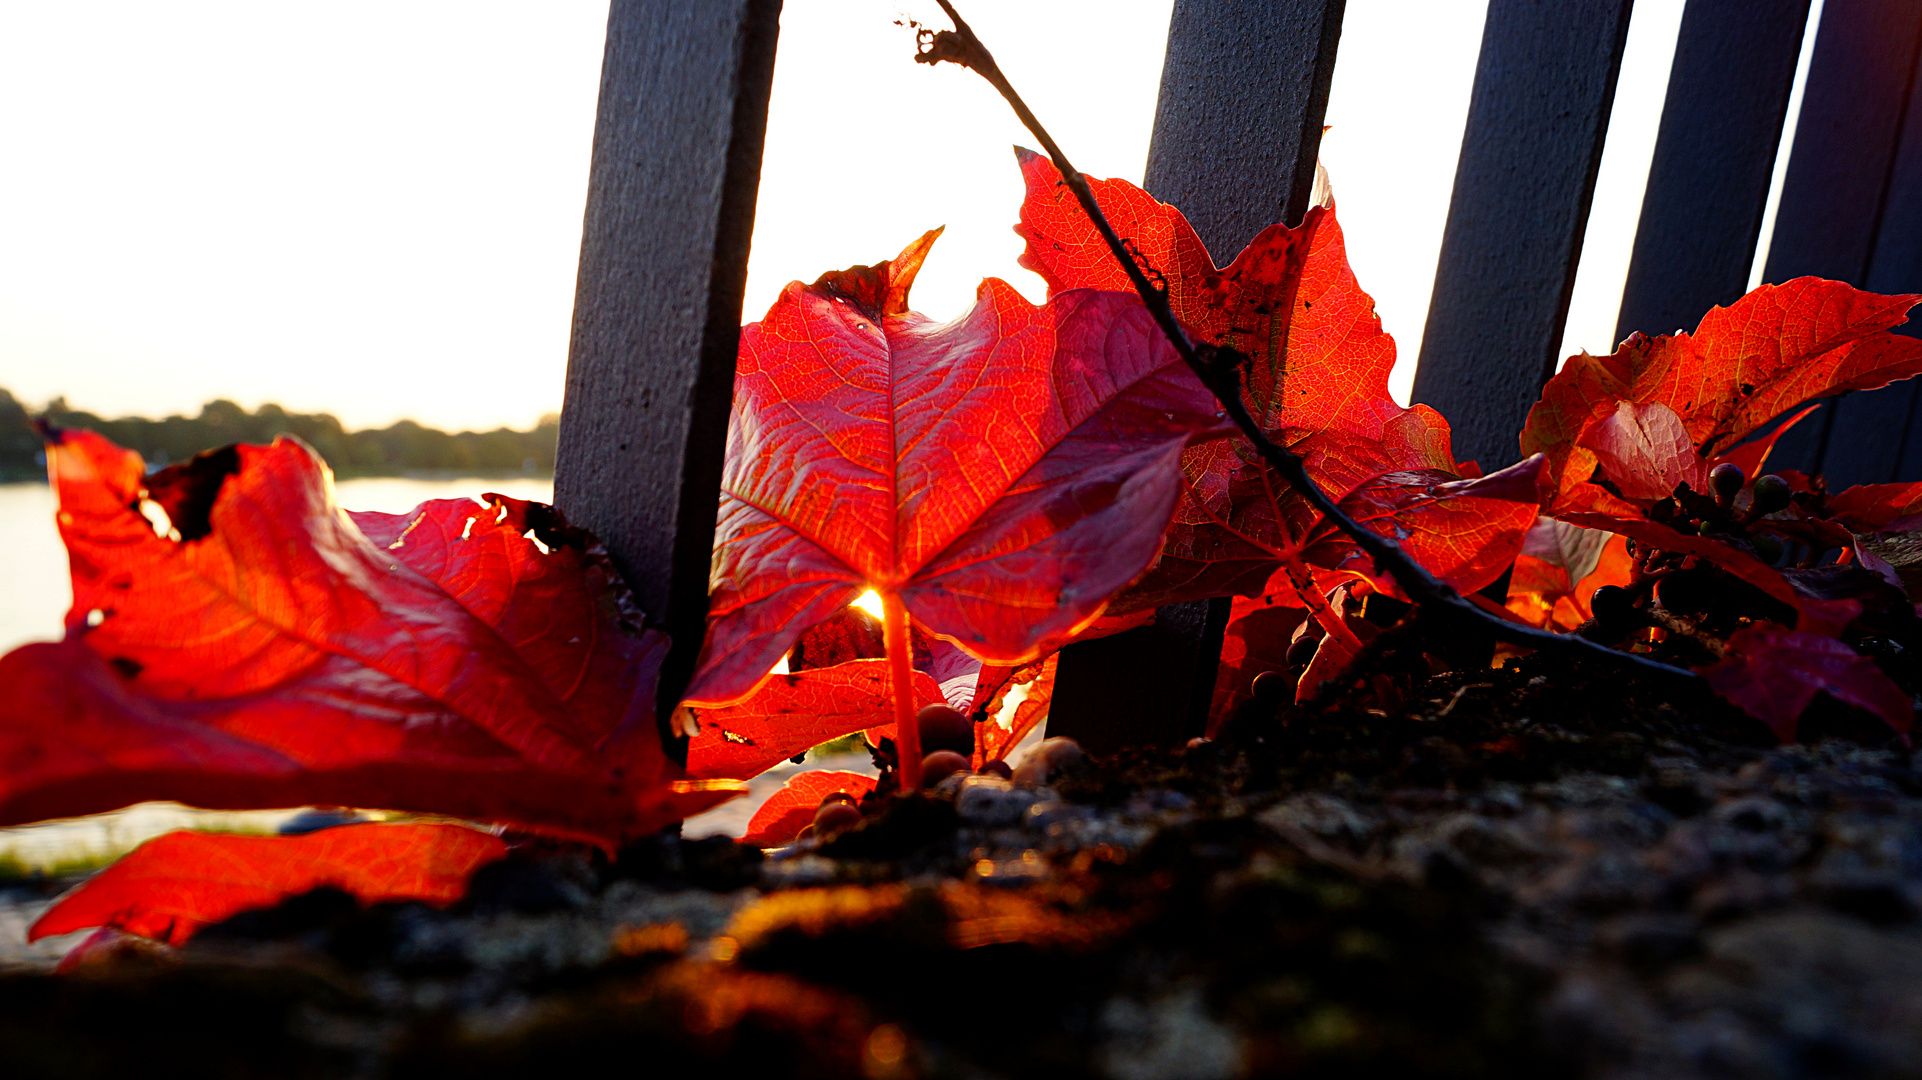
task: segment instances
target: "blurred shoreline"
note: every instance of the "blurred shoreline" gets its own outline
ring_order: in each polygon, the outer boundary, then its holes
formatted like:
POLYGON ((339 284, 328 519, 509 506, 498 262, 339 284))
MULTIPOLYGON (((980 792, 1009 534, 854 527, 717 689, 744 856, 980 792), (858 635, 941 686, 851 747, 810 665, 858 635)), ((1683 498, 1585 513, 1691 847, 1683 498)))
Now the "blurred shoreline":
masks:
POLYGON ((55 398, 42 409, 32 409, 0 387, 0 483, 45 481, 45 457, 35 420, 60 428, 92 430, 144 456, 151 471, 190 458, 195 454, 235 443, 267 444, 280 435, 296 436, 321 455, 339 479, 372 477, 441 480, 472 478, 551 478, 558 438, 558 414, 544 415, 534 427, 524 431, 509 428, 449 433, 405 419, 383 428, 349 431, 331 413, 296 414, 269 403, 251 411, 225 398, 206 403, 196 416, 107 418, 72 407, 62 398, 55 398))

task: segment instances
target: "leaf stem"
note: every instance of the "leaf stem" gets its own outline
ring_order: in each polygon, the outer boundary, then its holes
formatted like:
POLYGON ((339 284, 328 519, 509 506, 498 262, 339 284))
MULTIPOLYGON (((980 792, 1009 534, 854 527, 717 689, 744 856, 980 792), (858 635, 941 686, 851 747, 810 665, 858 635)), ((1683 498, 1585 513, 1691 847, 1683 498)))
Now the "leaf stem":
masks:
POLYGON ((1247 357, 1230 347, 1191 342, 1173 313, 1164 289, 1153 283, 1103 213, 1085 177, 1078 172, 999 69, 994 59, 949 0, 936 0, 955 26, 954 31, 919 30, 918 63, 954 62, 977 72, 1006 99, 1024 125, 1039 141, 1116 258, 1160 329, 1268 465, 1351 540, 1418 605, 1417 615, 1450 624, 1449 632, 1481 633, 1501 641, 1547 651, 1584 656, 1650 674, 1693 680, 1693 673, 1637 655, 1614 650, 1576 635, 1557 634, 1508 622, 1465 600, 1453 587, 1433 576, 1394 542, 1353 521, 1307 474, 1302 458, 1274 442, 1253 419, 1243 401, 1240 368, 1247 357))
POLYGON ((883 631, 894 704, 896 728, 895 744, 898 761, 900 791, 914 791, 921 786, 921 751, 913 684, 912 650, 905 608, 897 593, 879 592, 883 608, 883 631))
POLYGON ((1359 655, 1364 645, 1342 615, 1335 612, 1317 586, 1305 565, 1297 556, 1290 554, 1283 559, 1286 572, 1297 593, 1317 623, 1352 655, 1359 655))

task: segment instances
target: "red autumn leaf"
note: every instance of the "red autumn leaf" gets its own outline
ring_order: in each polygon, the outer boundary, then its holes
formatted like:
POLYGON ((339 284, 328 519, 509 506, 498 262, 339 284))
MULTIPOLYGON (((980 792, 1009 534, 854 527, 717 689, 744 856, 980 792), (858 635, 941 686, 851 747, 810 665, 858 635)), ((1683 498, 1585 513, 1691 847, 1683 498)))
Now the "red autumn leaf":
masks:
POLYGON ((0 704, 0 824, 93 813, 156 798, 233 809, 318 803, 443 813, 604 840, 648 832, 737 793, 741 784, 691 782, 662 752, 653 718, 654 677, 666 641, 646 630, 600 548, 545 507, 506 498, 429 502, 408 515, 347 515, 334 506, 325 466, 298 441, 229 448, 146 478, 140 458, 88 432, 66 432, 47 451, 73 570, 75 602, 65 643, 29 645, 0 660, 9 693, 0 704), (171 535, 160 536, 142 508, 164 511, 171 535))
POLYGON ((1788 430, 1820 408, 1820 402, 1809 406, 1789 416, 1763 435, 1754 437, 1719 455, 1717 463, 1730 463, 1740 468, 1745 477, 1756 477, 1763 474, 1765 465, 1773 447, 1788 430))
POLYGON ((1048 715, 1060 654, 1054 653, 1023 670, 1006 684, 1001 694, 994 699, 987 718, 976 723, 976 744, 972 757, 976 768, 991 760, 1003 760, 1048 715), (1007 697, 1018 690, 1022 693, 1006 726, 1001 723, 1000 715, 1007 697))
POLYGON ((804 827, 811 825, 822 800, 835 793, 847 793, 860 800, 875 788, 876 779, 859 773, 834 770, 812 770, 794 775, 762 805, 753 817, 741 842, 761 847, 778 847, 792 842, 804 827))
MULTIPOLYGON (((1312 207, 1298 229, 1275 224, 1259 234, 1228 267, 1218 269, 1182 213, 1126 181, 1089 178, 1098 202, 1114 227, 1167 282, 1169 303, 1180 322, 1207 341, 1240 349, 1252 359, 1247 374, 1251 413, 1263 429, 1344 430, 1376 438, 1383 425, 1403 415, 1387 390, 1396 355, 1393 340, 1381 330, 1372 299, 1361 290, 1347 262, 1342 234, 1331 207, 1312 207)), ((1026 150, 1016 150, 1027 188, 1016 231, 1026 242, 1019 264, 1041 275, 1052 293, 1081 288, 1128 290, 1132 285, 1049 159, 1026 150)))
POLYGON ((324 886, 343 890, 364 904, 388 901, 419 901, 443 907, 461 898, 475 870, 506 855, 506 845, 493 834, 453 824, 356 824, 324 829, 302 836, 245 836, 176 831, 150 840, 60 898, 30 927, 29 941, 98 926, 179 946, 203 927, 248 910, 264 908, 324 886))
POLYGON ((1619 401, 1615 411, 1585 428, 1578 445, 1592 452, 1605 475, 1625 498, 1653 502, 1670 496, 1684 483, 1697 493, 1708 493, 1707 465, 1692 444, 1679 415, 1660 401, 1639 405, 1629 401, 1619 401))
POLYGON ((1828 517, 1856 533, 1887 531, 1904 532, 1922 528, 1922 482, 1854 486, 1827 498, 1828 517))
MULTIPOLYGON (((743 702, 718 708, 688 706, 700 728, 689 744, 688 772, 696 778, 748 779, 789 758, 832 739, 892 724, 893 696, 885 659, 856 659, 835 666, 773 675, 743 702)), ((925 672, 915 672, 916 707, 945 701, 938 686, 925 672)))
MULTIPOLYGON (((1537 512, 1531 464, 1488 487, 1461 482, 1469 470, 1452 460, 1447 422, 1425 405, 1403 410, 1387 392, 1396 350, 1347 263, 1343 238, 1332 207, 1312 207, 1298 228, 1277 225, 1263 231, 1226 268, 1217 268, 1181 213, 1121 180, 1090 180, 1105 213, 1165 282, 1173 313, 1200 338, 1248 354, 1246 401, 1261 427, 1304 458, 1311 476, 1349 511, 1408 545, 1413 557, 1464 592, 1484 587, 1505 569, 1537 512)), ((1183 460, 1185 488, 1157 566, 1114 606, 1122 612, 1207 596, 1258 595, 1284 561, 1302 555, 1317 566, 1348 568, 1392 593, 1395 587, 1339 533, 1279 481, 1240 436, 1191 448, 1183 460)), ((1027 242, 1021 261, 1056 289, 1128 287, 1108 249, 1047 158, 1019 151, 1027 191, 1017 231, 1027 242)))
POLYGON ((788 654, 789 671, 831 667, 857 659, 876 659, 885 657, 884 633, 880 620, 860 608, 851 605, 803 633, 788 654))
POLYGON ((1715 692, 1770 726, 1782 740, 1793 739, 1799 719, 1818 691, 1878 715, 1897 732, 1906 735, 1913 723, 1913 707, 1909 698, 1874 662, 1833 637, 1790 630, 1765 622, 1744 627, 1729 638, 1729 655, 1701 672, 1715 692))
POLYGON ((1665 405, 1680 418, 1688 439, 1702 458, 1714 463, 1738 441, 1800 402, 1853 390, 1875 388, 1922 372, 1922 341, 1887 333, 1922 296, 1879 296, 1835 282, 1805 276, 1781 285, 1763 285, 1727 307, 1712 308, 1693 335, 1632 336, 1611 356, 1572 356, 1544 388, 1542 398, 1532 409, 1520 440, 1524 454, 1546 453, 1557 499, 1547 508, 1552 514, 1576 487, 1588 482, 1597 462, 1595 451, 1582 444, 1589 427, 1616 413, 1620 402, 1665 405))
POLYGON ((1574 630, 1593 616, 1589 603, 1595 591, 1605 585, 1625 586, 1630 580, 1633 562, 1626 549, 1626 538, 1595 529, 1586 529, 1550 518, 1542 518, 1528 534, 1522 553, 1517 556, 1508 590, 1506 608, 1523 622, 1543 629, 1574 630))
MULTIPOLYGON (((1432 573, 1467 592, 1483 587, 1500 577, 1519 552, 1528 529, 1538 517, 1538 483, 1544 461, 1532 458, 1488 476, 1465 480, 1441 469, 1408 469, 1376 476, 1340 499, 1340 506, 1352 519, 1392 539, 1432 573)), ((1376 570, 1372 561, 1345 535, 1323 520, 1311 531, 1301 556, 1312 565, 1351 572, 1367 579, 1377 589, 1405 600, 1393 578, 1376 570)))
POLYGON ((866 588, 895 598, 924 632, 958 643, 983 660, 1004 663, 1030 658, 1073 633, 1151 562, 1177 495, 1180 454, 1193 437, 1226 432, 1218 407, 1131 294, 1074 291, 1036 308, 999 280, 986 280, 970 313, 943 325, 906 310, 908 290, 937 233, 928 233, 891 262, 826 275, 812 285, 790 284, 762 321, 743 329, 716 541, 708 638, 688 700, 721 705, 746 696, 804 631, 841 610, 866 588))

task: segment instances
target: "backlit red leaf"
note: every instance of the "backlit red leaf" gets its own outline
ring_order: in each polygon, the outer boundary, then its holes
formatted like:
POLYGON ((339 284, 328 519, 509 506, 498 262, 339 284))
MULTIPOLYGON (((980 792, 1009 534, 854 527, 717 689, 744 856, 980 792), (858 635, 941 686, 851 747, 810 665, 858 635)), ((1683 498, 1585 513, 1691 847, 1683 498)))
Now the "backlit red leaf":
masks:
MULTIPOLYGON (((1425 406, 1403 410, 1387 392, 1396 349, 1347 263, 1343 239, 1332 206, 1311 207, 1300 227, 1272 226, 1257 236, 1227 267, 1217 268, 1181 213, 1121 180, 1090 180, 1115 228, 1166 281, 1168 301, 1179 319, 1199 338, 1247 353, 1246 400, 1252 415, 1267 432, 1304 457, 1311 477, 1372 527, 1402 541, 1427 568, 1465 592, 1485 586, 1503 572, 1537 513, 1533 479, 1474 489, 1459 483, 1469 471, 1452 459, 1447 422, 1425 406)), ((1285 560, 1300 555, 1318 567, 1351 570, 1392 593, 1394 586, 1266 467, 1239 436, 1190 448, 1182 463, 1186 485, 1157 566, 1115 604, 1122 612, 1208 596, 1257 595, 1285 560)), ((1027 242, 1021 263, 1041 274, 1052 289, 1126 287, 1125 277, 1048 159, 1023 151, 1019 153, 1028 191, 1017 231, 1027 242)))
POLYGON ((1730 636, 1728 656, 1702 672, 1715 692, 1769 725, 1783 740, 1793 739, 1799 719, 1817 692, 1826 692, 1838 700, 1874 712, 1898 733, 1907 734, 1914 720, 1911 699, 1873 662, 1832 637, 1788 630, 1770 623, 1756 623, 1730 636))
MULTIPOLYGON (((1346 259, 1344 241, 1332 207, 1311 207, 1299 228, 1276 224, 1260 232, 1229 266, 1218 269, 1181 212, 1124 181, 1089 178, 1097 199, 1113 226, 1167 282, 1169 302, 1178 320, 1205 340, 1241 350, 1252 359, 1247 375, 1250 410, 1263 429, 1344 430, 1372 437, 1403 412, 1387 390, 1396 355, 1392 338, 1383 332, 1371 298, 1362 291, 1346 259)), ((1132 287, 1088 217, 1046 157, 1017 150, 1027 190, 1016 231, 1026 242, 1020 264, 1042 275, 1053 292, 1082 288, 1125 290, 1132 287)))
POLYGON ((746 696, 804 631, 838 612, 867 587, 899 598, 916 625, 989 661, 1007 663, 1032 657, 1084 624, 1151 562, 1178 493, 1180 454, 1193 437, 1227 431, 1212 395, 1194 378, 1133 295, 1076 290, 1032 306, 1003 281, 984 281, 972 312, 941 325, 906 310, 907 291, 936 234, 930 233, 890 262, 826 275, 812 285, 790 284, 764 320, 743 330, 715 550, 708 640, 688 699, 721 705, 746 696))
POLYGON ((1625 498, 1652 501, 1671 496, 1682 483, 1699 493, 1708 492, 1708 466, 1692 444, 1679 415, 1660 401, 1639 405, 1630 401, 1619 401, 1614 412, 1586 427, 1578 444, 1594 454, 1605 475, 1625 498))
POLYGON ((1590 602, 1595 590, 1605 585, 1623 586, 1630 582, 1633 562, 1626 549, 1626 538, 1595 529, 1586 529, 1550 518, 1543 518, 1530 531, 1521 553, 1516 558, 1507 594, 1506 608, 1522 621, 1536 627, 1566 631, 1575 629, 1592 617, 1590 602))
POLYGON ((10 692, 0 703, 0 823, 100 812, 151 798, 219 808, 272 807, 312 803, 445 813, 609 840, 649 831, 729 796, 739 785, 693 783, 665 758, 653 721, 654 676, 666 641, 644 628, 600 548, 545 507, 506 498, 435 501, 408 515, 348 515, 334 506, 324 464, 295 440, 231 448, 146 478, 140 460, 91 433, 67 432, 48 451, 73 569, 75 602, 65 643, 25 646, 0 661, 10 692), (164 510, 170 535, 159 535, 142 508, 164 510))
POLYGON ((1664 405, 1681 419, 1686 436, 1701 456, 1712 463, 1748 434, 1801 402, 1850 390, 1875 388, 1922 372, 1922 340, 1887 333, 1922 296, 1878 296, 1835 281, 1801 277, 1782 285, 1763 285, 1730 305, 1710 310, 1694 333, 1657 336, 1632 335, 1613 355, 1574 355, 1547 384, 1520 437, 1523 453, 1547 453, 1558 500, 1588 481, 1597 463, 1595 451, 1582 444, 1589 427, 1615 414, 1621 402, 1664 405))
MULTIPOLYGON (((893 719, 893 696, 885 659, 860 659, 829 667, 773 675, 749 697, 734 705, 716 708, 689 707, 700 728, 689 744, 688 772, 696 778, 748 779, 783 761, 822 743, 868 729, 890 726, 893 719)), ((916 707, 945 701, 934 679, 919 670, 915 674, 916 707)))
POLYGON ((29 941, 98 926, 179 946, 201 928, 247 910, 265 908, 320 887, 338 888, 365 904, 389 901, 419 901, 443 907, 461 898, 475 869, 506 856, 506 845, 491 833, 453 824, 356 824, 326 829, 300 836, 243 836, 176 831, 148 841, 62 897, 29 929, 29 941))
POLYGON ((1855 532, 1864 533, 1883 531, 1911 531, 1922 526, 1922 482, 1864 485, 1851 487, 1827 499, 1828 516, 1855 532))
POLYGON ((813 770, 795 774, 764 803, 751 820, 742 843, 765 847, 781 846, 792 842, 804 827, 811 825, 822 800, 835 793, 847 793, 860 800, 875 788, 876 779, 859 773, 833 770, 813 770))
POLYGON ((977 767, 991 760, 1003 760, 1048 715, 1060 654, 1056 653, 1025 668, 1011 680, 1003 694, 995 699, 990 717, 975 724, 976 744, 972 763, 977 767), (1015 692, 1021 695, 1005 725, 1000 714, 1006 698, 1015 692))

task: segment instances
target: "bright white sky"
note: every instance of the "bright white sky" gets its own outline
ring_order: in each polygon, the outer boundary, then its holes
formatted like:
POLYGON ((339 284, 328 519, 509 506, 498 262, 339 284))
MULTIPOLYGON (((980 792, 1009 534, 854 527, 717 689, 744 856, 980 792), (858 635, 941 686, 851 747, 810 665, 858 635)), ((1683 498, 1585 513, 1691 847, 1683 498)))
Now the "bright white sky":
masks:
MULTIPOLYGON (((63 393, 73 404, 109 414, 191 412, 211 396, 337 414, 352 427, 408 416, 443 427, 523 426, 560 404, 606 6, 604 0, 381 0, 299 5, 240 0, 104 0, 86 5, 0 0, 0 368, 0 383, 33 404, 63 393)), ((916 307, 940 317, 960 313, 983 275, 1003 276, 1038 298, 1039 280, 1015 266, 1019 183, 1009 146, 1029 141, 993 91, 968 72, 915 65, 902 12, 941 25, 933 0, 786 0, 745 318, 757 319, 787 280, 888 257, 927 227, 949 226, 916 288, 916 307)), ((1349 0, 1324 147, 1356 270, 1403 349, 1397 391, 1405 393, 1423 326, 1486 0, 1349 0)), ((966 0, 964 11, 1081 169, 1140 181, 1172 0, 966 0)), ((1643 0, 1637 9, 1568 336, 1572 347, 1608 349, 1682 0, 1643 0)))

